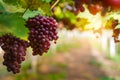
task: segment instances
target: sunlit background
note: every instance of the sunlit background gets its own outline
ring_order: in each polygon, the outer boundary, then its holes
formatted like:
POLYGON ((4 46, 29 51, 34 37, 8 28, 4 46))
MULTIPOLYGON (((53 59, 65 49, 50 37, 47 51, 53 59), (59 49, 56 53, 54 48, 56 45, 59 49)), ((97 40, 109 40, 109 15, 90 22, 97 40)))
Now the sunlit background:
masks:
MULTIPOLYGON (((96 15, 92 15, 84 4, 85 9, 86 8, 84 12, 81 13, 81 12, 77 15, 75 15, 69 11, 63 10, 62 10, 60 5, 59 5, 55 7, 54 14, 54 15, 58 22, 58 35, 59 37, 56 44, 55 45, 52 41, 51 44, 52 44, 49 51, 41 56, 37 55, 38 56, 34 56, 30 53, 32 53, 32 49, 30 48, 27 49, 27 54, 26 59, 22 64, 21 72, 17 74, 13 74, 12 72, 8 72, 6 66, 3 65, 3 58, 4 52, 0 47, 0 80, 120 80, 120 43, 116 43, 114 42, 114 38, 112 37, 113 33, 114 32, 110 29, 106 29, 105 27, 110 25, 110 21, 114 19, 116 19, 120 20, 120 13, 118 12, 112 12, 103 17, 99 11, 96 15), (63 24, 62 20, 63 21, 68 19, 69 20, 68 24, 63 24), (74 29, 72 29, 74 25, 73 24, 76 24, 74 29), (71 22, 72 23, 71 25, 67 25, 71 22), (72 25, 72 28, 69 27, 72 25), (77 21, 75 20, 78 19, 77 21)), ((1 21, 0 26, 0 33, 9 32, 13 33, 13 34, 22 38, 26 40, 26 36, 28 36, 28 30, 23 26, 24 24, 18 22, 22 22, 22 20, 17 17, 13 15, 12 16, 6 15, 8 16, 4 15, 0 17, 0 21, 1 21), (5 20, 7 19, 11 19, 11 16, 13 20, 11 20, 11 25, 9 25, 9 20, 5 20), (8 25, 1 24, 2 23, 4 23, 8 25)), ((23 11, 23 9, 12 6, 8 8, 8 5, 5 5, 5 8, 12 13, 18 10, 19 11, 23 11)), ((35 15, 39 13, 33 10, 33 14, 29 9, 23 16, 24 19, 26 19, 30 16, 34 16, 35 15)), ((62 5, 66 3, 61 4, 62 5)))

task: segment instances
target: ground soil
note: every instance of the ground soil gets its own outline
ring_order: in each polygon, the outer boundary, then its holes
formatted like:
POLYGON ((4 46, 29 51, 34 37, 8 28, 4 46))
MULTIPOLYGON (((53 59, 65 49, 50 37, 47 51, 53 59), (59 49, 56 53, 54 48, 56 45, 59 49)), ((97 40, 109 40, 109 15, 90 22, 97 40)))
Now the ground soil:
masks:
MULTIPOLYGON (((60 53, 54 54, 55 56, 54 58, 50 59, 43 63, 49 62, 47 63, 54 62, 58 64, 59 64, 63 63, 66 64, 66 67, 62 69, 62 70, 66 72, 66 78, 63 80, 103 80, 103 78, 107 76, 106 73, 97 62, 98 60, 97 61, 96 56, 91 55, 93 54, 93 48, 90 43, 91 42, 87 41, 87 39, 84 39, 80 41, 81 47, 76 49, 72 49, 68 52, 66 53, 60 53), (92 62, 93 61, 95 62, 92 62)), ((41 71, 46 72, 48 72, 49 69, 49 72, 56 71, 57 73, 56 67, 53 68, 53 65, 51 68, 49 65, 49 67, 44 64, 41 67, 41 71)))

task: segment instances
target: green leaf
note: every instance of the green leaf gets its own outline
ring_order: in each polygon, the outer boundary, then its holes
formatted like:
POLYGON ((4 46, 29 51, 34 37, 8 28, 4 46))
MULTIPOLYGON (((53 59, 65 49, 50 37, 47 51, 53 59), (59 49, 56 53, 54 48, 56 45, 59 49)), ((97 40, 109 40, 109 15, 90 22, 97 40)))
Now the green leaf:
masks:
POLYGON ((6 33, 11 33, 11 31, 4 25, 0 24, 0 36, 6 33))
POLYGON ((54 12, 55 16, 59 19, 65 18, 64 17, 64 15, 60 7, 56 7, 56 10, 54 12))
POLYGON ((112 16, 109 20, 108 19, 106 25, 105 23, 105 28, 108 29, 112 29, 112 23, 114 19, 112 16))
POLYGON ((42 1, 47 3, 51 2, 51 0, 42 0, 42 1))
POLYGON ((0 29, 0 34, 7 33, 11 33, 16 36, 19 37, 24 38, 28 36, 28 29, 23 25, 25 25, 25 21, 24 20, 20 15, 16 13, 17 14, 4 14, 0 15, 0 27, 1 31, 0 29))
POLYGON ((24 19, 26 20, 31 17, 33 17, 42 13, 38 11, 33 11, 27 10, 23 16, 24 19))
POLYGON ((6 13, 5 9, 0 2, 0 14, 6 13))
POLYGON ((18 5, 18 1, 20 0, 3 0, 5 3, 14 5, 18 5))
POLYGON ((30 10, 37 10, 40 6, 40 2, 42 1, 38 0, 31 0, 29 1, 28 2, 28 6, 30 10))
POLYGON ((69 2, 73 2, 75 0, 60 0, 59 3, 69 2))
POLYGON ((48 3, 42 2, 41 0, 40 5, 40 10, 42 10, 44 15, 52 16, 51 15, 52 13, 50 8, 50 4, 48 3))
POLYGON ((74 23, 76 19, 76 16, 74 15, 75 14, 69 11, 64 12, 66 13, 61 13, 65 15, 65 17, 69 18, 72 23, 74 23))
POLYGON ((19 4, 24 8, 28 8, 28 0, 19 0, 19 4))

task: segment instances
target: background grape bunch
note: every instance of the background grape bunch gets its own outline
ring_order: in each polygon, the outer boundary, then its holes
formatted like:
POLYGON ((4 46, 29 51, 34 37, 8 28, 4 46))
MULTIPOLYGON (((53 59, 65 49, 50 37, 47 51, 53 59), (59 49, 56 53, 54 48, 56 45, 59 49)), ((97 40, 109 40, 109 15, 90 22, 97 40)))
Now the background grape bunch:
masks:
POLYGON ((113 19, 112 26, 113 32, 112 37, 114 37, 114 41, 117 43, 118 42, 120 42, 119 38, 120 30, 120 29, 116 29, 115 27, 120 23, 117 22, 119 22, 116 18, 114 21, 113 19))
POLYGON ((90 13, 94 15, 95 15, 99 12, 101 11, 101 15, 103 15, 103 17, 106 13, 107 12, 116 10, 119 11, 120 7, 120 0, 75 0, 75 7, 77 12, 80 12, 78 11, 83 12, 85 11, 85 7, 83 6, 84 4, 88 6, 87 7, 90 13))

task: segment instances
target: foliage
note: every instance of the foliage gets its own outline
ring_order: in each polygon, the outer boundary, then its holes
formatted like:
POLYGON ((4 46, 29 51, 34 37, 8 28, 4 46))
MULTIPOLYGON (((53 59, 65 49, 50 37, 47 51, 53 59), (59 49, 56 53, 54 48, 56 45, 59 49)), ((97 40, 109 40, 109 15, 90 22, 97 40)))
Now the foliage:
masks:
POLYGON ((19 16, 19 14, 18 13, 14 14, 12 13, 8 13, 10 14, 1 14, 0 17, 1 18, 0 21, 0 28, 1 28, 0 32, 1 34, 8 33, 13 33, 15 36, 24 37, 28 35, 28 29, 24 27, 25 22, 23 18, 19 16))
POLYGON ((96 66, 101 67, 102 65, 103 64, 99 62, 94 59, 91 59, 90 64, 96 66))
POLYGON ((60 80, 65 78, 66 77, 66 73, 64 71, 60 71, 62 72, 56 73, 45 74, 33 73, 24 73, 16 76, 15 79, 18 80, 28 80, 32 79, 37 80, 48 80, 46 79, 53 80, 60 80))
POLYGON ((103 80, 116 80, 114 78, 106 77, 108 76, 104 76, 100 79, 103 80))
POLYGON ((18 37, 22 38, 26 38, 28 35, 28 30, 29 29, 25 28, 24 24, 25 26, 25 20, 26 20, 30 17, 34 17, 34 16, 39 14, 44 15, 51 15, 51 13, 50 4, 51 0, 4 0, 0 1, 0 26, 1 30, 0 31, 0 35, 7 33, 11 33, 18 37), (12 9, 13 8, 15 9, 12 9))

